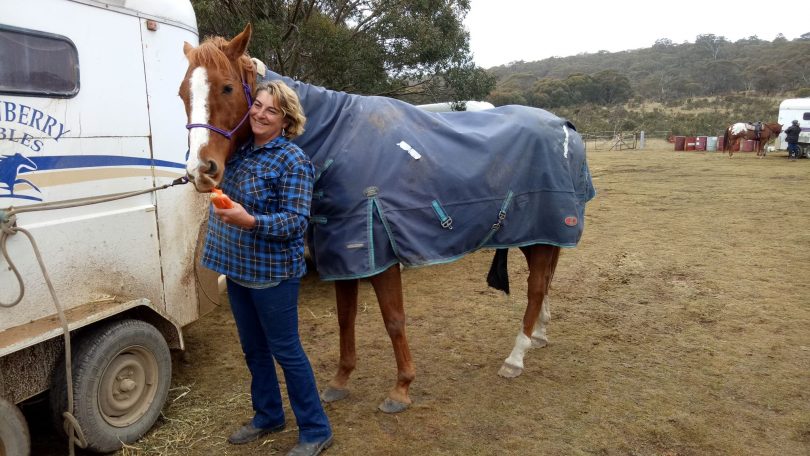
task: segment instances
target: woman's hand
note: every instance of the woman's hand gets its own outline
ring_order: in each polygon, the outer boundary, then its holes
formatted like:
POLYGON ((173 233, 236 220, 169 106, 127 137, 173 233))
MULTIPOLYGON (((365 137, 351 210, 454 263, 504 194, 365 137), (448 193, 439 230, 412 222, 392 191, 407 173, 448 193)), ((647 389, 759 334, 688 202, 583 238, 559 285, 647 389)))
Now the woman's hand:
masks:
POLYGON ((251 229, 255 227, 256 221, 255 217, 250 214, 238 203, 234 202, 234 207, 229 209, 221 209, 213 206, 214 215, 222 220, 223 222, 244 228, 251 229))

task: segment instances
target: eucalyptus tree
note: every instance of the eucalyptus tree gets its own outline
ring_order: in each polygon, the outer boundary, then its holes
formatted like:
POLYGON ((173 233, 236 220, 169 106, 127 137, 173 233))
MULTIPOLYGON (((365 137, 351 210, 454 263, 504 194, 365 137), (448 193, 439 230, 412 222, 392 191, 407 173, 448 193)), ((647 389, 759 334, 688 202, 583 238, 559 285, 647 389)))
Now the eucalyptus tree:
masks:
POLYGON ((251 55, 261 59, 274 71, 303 81, 346 92, 390 96, 419 102, 476 99, 483 99, 495 86, 494 78, 473 63, 469 45, 469 35, 462 22, 470 8, 469 0, 192 0, 197 17, 201 36, 212 35, 230 37, 242 30, 247 22, 253 23, 254 33, 249 49, 251 55))

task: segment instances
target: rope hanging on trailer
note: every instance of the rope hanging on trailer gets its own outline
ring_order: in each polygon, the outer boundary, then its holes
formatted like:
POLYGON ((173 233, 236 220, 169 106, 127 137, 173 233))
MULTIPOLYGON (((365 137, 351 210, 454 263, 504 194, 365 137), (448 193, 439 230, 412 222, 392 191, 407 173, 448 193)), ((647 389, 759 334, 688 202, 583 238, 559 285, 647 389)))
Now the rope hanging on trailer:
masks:
POLYGON ((0 307, 5 308, 14 307, 22 301, 25 290, 22 276, 8 253, 7 244, 8 238, 19 232, 24 234, 28 239, 31 245, 55 306, 63 332, 65 347, 65 364, 67 383, 67 411, 62 413, 64 430, 69 440, 69 456, 75 455, 74 444, 86 449, 87 442, 81 427, 72 412, 74 408, 71 348, 71 339, 67 319, 58 298, 33 235, 27 230, 16 225, 16 215, 21 213, 69 208, 103 203, 158 191, 177 185, 187 184, 188 180, 184 177, 180 177, 169 184, 144 190, 46 203, 37 204, 16 208, 12 207, 0 212, 0 250, 19 284, 19 296, 9 303, 0 302, 0 307))

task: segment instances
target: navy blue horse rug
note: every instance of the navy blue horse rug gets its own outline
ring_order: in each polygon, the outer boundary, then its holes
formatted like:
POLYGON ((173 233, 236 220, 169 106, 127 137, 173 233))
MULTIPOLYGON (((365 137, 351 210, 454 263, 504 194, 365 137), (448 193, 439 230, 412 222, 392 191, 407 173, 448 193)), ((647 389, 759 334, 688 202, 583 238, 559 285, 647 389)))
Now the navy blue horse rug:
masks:
POLYGON ((399 262, 405 266, 419 266, 451 262, 482 247, 499 248, 540 244, 575 247, 583 232, 585 203, 595 196, 581 138, 570 123, 544 110, 520 106, 505 106, 485 111, 432 113, 391 98, 346 94, 306 84, 267 71, 265 79, 281 79, 299 93, 307 120, 305 133, 295 140, 317 167, 308 245, 321 278, 328 280, 370 277, 399 262))

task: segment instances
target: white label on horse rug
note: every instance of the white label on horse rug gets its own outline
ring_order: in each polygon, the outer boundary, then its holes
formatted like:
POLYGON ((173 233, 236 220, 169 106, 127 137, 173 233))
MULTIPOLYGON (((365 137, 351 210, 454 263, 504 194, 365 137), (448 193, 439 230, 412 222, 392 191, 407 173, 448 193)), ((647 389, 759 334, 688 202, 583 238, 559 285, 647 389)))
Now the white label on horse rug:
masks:
POLYGON ((401 142, 397 144, 398 146, 409 153, 415 160, 419 160, 422 156, 406 142, 405 141, 401 141, 401 142))

